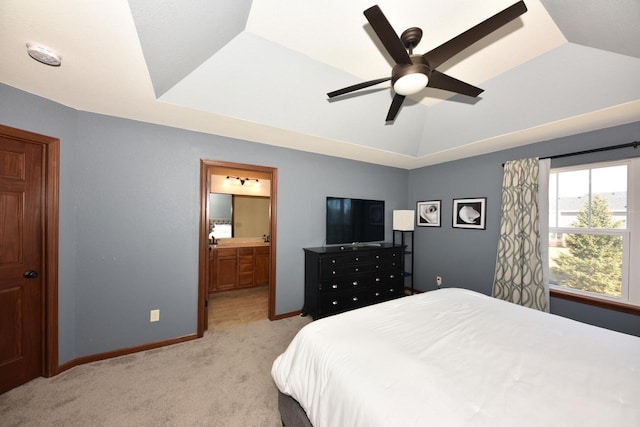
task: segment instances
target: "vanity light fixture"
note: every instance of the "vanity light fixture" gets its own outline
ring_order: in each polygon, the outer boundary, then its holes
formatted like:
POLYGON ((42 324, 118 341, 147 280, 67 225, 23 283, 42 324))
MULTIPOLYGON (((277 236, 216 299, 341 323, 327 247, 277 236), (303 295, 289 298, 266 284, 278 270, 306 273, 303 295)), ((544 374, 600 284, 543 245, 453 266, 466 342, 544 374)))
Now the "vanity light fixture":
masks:
POLYGON ((241 177, 227 176, 225 180, 225 184, 235 183, 244 186, 246 182, 248 186, 250 185, 259 186, 260 184, 258 179, 250 178, 247 177, 243 178, 241 177), (253 181, 255 181, 255 184, 253 184, 253 181))
POLYGON ((27 51, 30 56, 37 61, 47 65, 56 67, 61 65, 61 56, 56 52, 45 46, 35 43, 26 43, 27 51))

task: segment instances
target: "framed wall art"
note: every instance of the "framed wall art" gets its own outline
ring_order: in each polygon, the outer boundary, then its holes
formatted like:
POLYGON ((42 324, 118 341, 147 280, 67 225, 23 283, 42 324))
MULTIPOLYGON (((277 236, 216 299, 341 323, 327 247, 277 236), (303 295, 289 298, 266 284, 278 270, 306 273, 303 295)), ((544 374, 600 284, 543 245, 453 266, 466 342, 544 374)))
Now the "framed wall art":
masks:
POLYGON ((453 221, 452 226, 455 228, 480 229, 486 229, 486 196, 485 198, 453 199, 453 221))
POLYGON ((431 201, 421 201, 417 202, 417 226, 428 227, 441 227, 441 200, 433 200, 431 201))

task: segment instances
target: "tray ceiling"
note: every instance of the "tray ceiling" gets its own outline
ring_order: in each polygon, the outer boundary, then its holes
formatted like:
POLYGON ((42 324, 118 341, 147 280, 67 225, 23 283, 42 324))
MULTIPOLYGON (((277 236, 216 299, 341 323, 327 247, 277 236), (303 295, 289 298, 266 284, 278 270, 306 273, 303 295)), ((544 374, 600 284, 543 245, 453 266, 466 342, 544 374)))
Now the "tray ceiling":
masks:
POLYGON ((569 2, 557 0, 525 0, 529 12, 444 63, 438 70, 486 90, 476 100, 427 87, 404 104, 393 125, 384 121, 392 97, 388 82, 329 102, 325 93, 354 83, 389 76, 392 63, 361 12, 377 3, 398 33, 415 25, 425 33, 415 52, 424 53, 512 4, 515 0, 457 1, 407 0, 301 2, 292 0, 195 0, 183 3, 172 0, 116 0, 105 2, 11 0, 0 3, 0 51, 3 55, 0 82, 78 109, 263 143, 409 169, 639 120, 640 114, 640 3, 634 0, 569 2), (26 42, 41 42, 62 54, 61 67, 45 67, 26 56, 26 42))

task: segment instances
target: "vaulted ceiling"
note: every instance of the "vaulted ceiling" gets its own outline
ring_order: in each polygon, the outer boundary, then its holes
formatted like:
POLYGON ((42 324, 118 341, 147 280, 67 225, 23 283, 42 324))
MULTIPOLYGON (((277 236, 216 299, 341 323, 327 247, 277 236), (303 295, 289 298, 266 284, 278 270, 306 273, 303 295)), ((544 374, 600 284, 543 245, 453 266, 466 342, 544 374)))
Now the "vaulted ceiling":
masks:
POLYGON ((432 88, 426 88, 406 101, 393 123, 384 122, 393 95, 389 81, 330 101, 327 92, 361 82, 389 76, 394 63, 361 12, 377 3, 398 34, 410 27, 420 27, 425 34, 414 52, 426 52, 513 4, 516 0, 381 0, 377 1, 221 0, 135 0, 83 1, 3 0, 0 4, 0 82, 78 109, 263 143, 410 169, 534 142, 640 120, 640 3, 636 0, 601 1, 524 0, 529 11, 444 63, 438 70, 485 90, 477 99, 432 88), (26 42, 42 43, 62 55, 61 67, 45 66, 31 59, 26 52, 26 42))

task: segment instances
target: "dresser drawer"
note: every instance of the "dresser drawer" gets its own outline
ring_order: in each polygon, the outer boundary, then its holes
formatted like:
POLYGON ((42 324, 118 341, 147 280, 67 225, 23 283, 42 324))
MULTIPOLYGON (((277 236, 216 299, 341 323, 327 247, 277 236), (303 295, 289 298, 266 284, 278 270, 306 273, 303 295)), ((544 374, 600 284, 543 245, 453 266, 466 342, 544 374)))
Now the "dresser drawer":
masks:
POLYGON ((333 258, 327 262, 322 261, 320 267, 320 274, 322 278, 329 277, 342 276, 350 274, 358 274, 367 273, 373 270, 373 266, 371 263, 371 257, 366 257, 361 256, 357 257, 339 257, 333 258))
POLYGON ((401 281, 402 276, 400 268, 396 271, 383 271, 373 274, 372 279, 372 285, 381 285, 394 284, 401 281))
POLYGON ((321 266, 321 270, 324 270, 332 268, 331 266, 338 266, 344 264, 345 260, 344 256, 326 256, 328 257, 324 257, 319 261, 321 266))
POLYGON ((372 262, 373 258, 372 254, 362 253, 351 253, 353 254, 348 254, 343 257, 344 258, 343 262, 349 264, 357 265, 358 264, 364 264, 372 262))
POLYGON ((339 277, 323 280, 319 285, 319 291, 325 293, 332 293, 362 288, 367 286, 370 282, 370 276, 354 276, 352 277, 339 277))
POLYGON ((344 264, 342 265, 328 266, 331 268, 324 269, 321 274, 321 279, 351 275, 365 274, 373 271, 373 266, 370 264, 344 264))
POLYGON ((394 259, 390 258, 388 259, 380 260, 372 265, 372 271, 376 272, 379 271, 401 271, 401 266, 402 264, 400 259, 394 259))
POLYGON ((320 295, 320 311, 322 315, 332 314, 357 308, 367 304, 368 293, 366 289, 363 289, 358 291, 328 295, 320 295))
POLYGON ((401 261, 402 255, 402 249, 392 249, 394 250, 390 250, 382 252, 376 253, 373 258, 374 263, 375 262, 388 261, 394 260, 401 261))
POLYGON ((369 288, 369 292, 368 299, 373 303, 380 302, 395 298, 401 296, 403 292, 401 282, 385 285, 373 286, 369 288))

